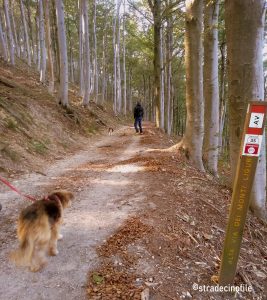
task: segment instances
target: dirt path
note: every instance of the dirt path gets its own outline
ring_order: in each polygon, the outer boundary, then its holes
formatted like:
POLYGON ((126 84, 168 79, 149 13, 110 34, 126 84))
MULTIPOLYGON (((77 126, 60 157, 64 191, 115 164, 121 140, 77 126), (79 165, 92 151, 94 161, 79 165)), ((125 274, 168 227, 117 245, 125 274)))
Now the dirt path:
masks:
POLYGON ((112 136, 100 137, 98 141, 88 145, 88 148, 71 157, 59 161, 53 165, 48 167, 45 172, 46 176, 39 174, 32 174, 11 183, 26 193, 37 196, 44 195, 56 187, 69 189, 75 193, 75 200, 72 207, 65 212, 65 220, 62 230, 64 238, 59 244, 59 256, 51 257, 46 268, 39 273, 32 273, 25 269, 17 268, 8 260, 7 256, 11 249, 17 246, 15 223, 20 209, 28 203, 6 188, 0 185, 0 202, 3 206, 0 216, 0 283, 2 287, 0 295, 0 299, 7 300, 29 300, 86 299, 85 285, 88 271, 95 266, 98 262, 95 252, 95 247, 103 242, 129 215, 142 208, 145 197, 144 190, 144 174, 139 171, 143 168, 134 163, 126 162, 145 150, 145 146, 141 145, 140 140, 144 137, 133 135, 133 129, 124 127, 112 136))

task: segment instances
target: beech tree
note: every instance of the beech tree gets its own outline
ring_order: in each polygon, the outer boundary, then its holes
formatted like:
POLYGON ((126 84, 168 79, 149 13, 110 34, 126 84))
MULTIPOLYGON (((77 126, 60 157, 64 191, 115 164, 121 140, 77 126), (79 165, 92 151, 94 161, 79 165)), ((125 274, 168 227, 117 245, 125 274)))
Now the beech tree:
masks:
POLYGON ((53 57, 52 53, 53 53, 51 37, 50 20, 50 12, 49 14, 50 8, 50 1, 48 0, 44 0, 45 2, 45 39, 47 48, 48 66, 48 76, 49 84, 48 89, 50 93, 53 93, 54 91, 54 80, 55 82, 54 75, 54 66, 53 57))
POLYGON ((153 29, 154 31, 153 36, 154 58, 153 56, 154 74, 154 89, 153 87, 154 93, 153 93, 155 108, 155 117, 156 127, 160 127, 162 123, 161 122, 162 117, 161 104, 161 48, 161 1, 159 0, 148 0, 149 5, 153 16, 153 29))
POLYGON ((68 64, 67 51, 66 34, 64 16, 64 8, 63 1, 61 0, 55 0, 56 12, 57 16, 58 38, 60 62, 60 86, 58 96, 58 102, 64 106, 68 106, 68 64))
POLYGON ((31 55, 30 44, 28 30, 28 26, 26 21, 24 5, 23 0, 20 0, 20 8, 22 21, 24 34, 24 42, 26 50, 27 56, 27 61, 29 66, 31 66, 31 55))
POLYGON ((40 80, 43 84, 45 82, 46 78, 46 51, 45 36, 44 19, 43 4, 43 0, 39 0, 38 6, 39 12, 39 37, 40 41, 39 45, 40 49, 40 80))
POLYGON ((219 92, 218 69, 218 29, 217 31, 218 24, 219 2, 218 0, 213 1, 205 0, 204 29, 204 82, 203 80, 204 88, 205 110, 205 119, 204 149, 204 154, 207 161, 207 167, 209 171, 215 175, 217 175, 218 169, 217 171, 219 148, 219 92))
POLYGON ((83 67, 84 67, 83 74, 84 83, 83 84, 84 88, 83 105, 86 106, 89 104, 90 88, 90 81, 91 83, 90 76, 90 52, 89 35, 89 31, 88 10, 88 4, 87 0, 82 0, 82 14, 83 20, 82 24, 83 28, 83 38, 82 40, 84 44, 84 48, 83 52, 84 54, 83 67))
POLYGON ((8 59, 8 55, 7 46, 4 35, 2 27, 1 13, 0 15, 0 43, 1 47, 0 49, 1 51, 1 55, 6 62, 8 59))
POLYGON ((204 128, 204 112, 203 108, 204 104, 203 95, 203 69, 202 65, 203 53, 202 37, 201 36, 202 32, 203 10, 203 0, 186 0, 186 11, 185 54, 186 82, 186 104, 187 114, 185 135, 177 147, 183 148, 185 151, 187 156, 199 170, 204 171, 202 160, 202 151, 204 128))
MULTIPOLYGON (((265 4, 264 0, 253 1, 247 0, 237 0, 233 1, 227 0, 225 3, 225 15, 226 35, 228 59, 229 103, 230 150, 231 170, 233 178, 235 174, 239 153, 241 138, 248 102, 252 100, 256 100, 263 101, 264 97, 263 66, 263 34, 264 30, 265 4)), ((263 142, 255 177, 251 200, 251 207, 257 216, 267 222, 266 209, 266 152, 265 143, 263 142)), ((265 141, 265 136, 262 140, 265 141)))
POLYGON ((15 48, 13 34, 11 26, 10 17, 9 2, 8 0, 4 0, 4 7, 5 17, 7 32, 8 41, 9 49, 8 47, 9 53, 9 59, 11 64, 14 65, 15 63, 15 53, 14 46, 15 48))

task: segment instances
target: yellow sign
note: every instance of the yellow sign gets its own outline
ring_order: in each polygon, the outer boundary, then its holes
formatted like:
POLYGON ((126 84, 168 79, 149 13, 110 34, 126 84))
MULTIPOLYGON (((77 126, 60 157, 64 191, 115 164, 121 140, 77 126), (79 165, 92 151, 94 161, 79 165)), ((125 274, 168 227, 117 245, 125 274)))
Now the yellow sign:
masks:
POLYGON ((267 104, 266 102, 251 102, 248 107, 248 111, 244 128, 242 141, 240 149, 240 158, 238 162, 234 184, 229 217, 226 232, 219 276, 219 285, 225 285, 233 283, 236 271, 237 265, 242 239, 246 218, 249 206, 251 192, 257 165, 258 159, 260 153, 261 143, 264 130, 264 122, 266 118, 267 104))

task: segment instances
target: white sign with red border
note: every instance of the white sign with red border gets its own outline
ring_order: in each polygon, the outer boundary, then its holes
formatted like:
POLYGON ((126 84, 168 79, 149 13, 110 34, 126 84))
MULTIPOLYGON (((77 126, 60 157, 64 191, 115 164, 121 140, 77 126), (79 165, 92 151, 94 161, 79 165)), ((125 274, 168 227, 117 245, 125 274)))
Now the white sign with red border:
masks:
POLYGON ((264 113, 258 113, 252 112, 251 115, 250 119, 249 128, 262 128, 263 126, 264 117, 264 113))
POLYGON ((262 139, 262 135, 256 135, 246 134, 245 137, 243 150, 242 155, 251 156, 259 156, 261 147, 262 139))

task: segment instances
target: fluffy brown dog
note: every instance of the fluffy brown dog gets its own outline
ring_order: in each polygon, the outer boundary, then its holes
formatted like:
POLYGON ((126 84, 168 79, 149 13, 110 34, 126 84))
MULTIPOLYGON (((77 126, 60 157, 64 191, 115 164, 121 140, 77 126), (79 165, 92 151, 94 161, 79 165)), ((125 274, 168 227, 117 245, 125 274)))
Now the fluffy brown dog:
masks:
POLYGON ((18 249, 11 253, 11 258, 18 266, 29 266, 31 271, 35 272, 41 269, 47 263, 47 253, 52 256, 58 255, 57 244, 57 240, 62 238, 59 232, 60 226, 63 220, 63 209, 70 206, 73 194, 64 190, 53 191, 47 198, 39 200, 21 211, 18 222, 17 233, 20 244, 18 249))

